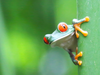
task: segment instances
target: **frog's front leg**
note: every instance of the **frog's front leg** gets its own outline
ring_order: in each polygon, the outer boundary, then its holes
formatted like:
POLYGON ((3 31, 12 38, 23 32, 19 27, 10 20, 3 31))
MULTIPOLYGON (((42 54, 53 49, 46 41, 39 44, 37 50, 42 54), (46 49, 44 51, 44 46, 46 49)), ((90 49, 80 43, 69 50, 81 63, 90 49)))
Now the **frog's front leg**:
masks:
POLYGON ((82 52, 81 52, 77 54, 78 49, 76 47, 76 55, 75 57, 71 50, 68 51, 70 52, 68 52, 72 60, 75 65, 81 65, 82 63, 82 61, 80 61, 79 62, 78 57, 81 57, 82 56, 82 52))
POLYGON ((85 17, 85 18, 79 20, 75 19, 73 19, 73 23, 75 30, 76 37, 79 38, 79 34, 76 32, 79 31, 85 36, 89 35, 88 34, 88 32, 83 30, 80 28, 80 24, 84 22, 88 22, 89 21, 89 17, 85 17))

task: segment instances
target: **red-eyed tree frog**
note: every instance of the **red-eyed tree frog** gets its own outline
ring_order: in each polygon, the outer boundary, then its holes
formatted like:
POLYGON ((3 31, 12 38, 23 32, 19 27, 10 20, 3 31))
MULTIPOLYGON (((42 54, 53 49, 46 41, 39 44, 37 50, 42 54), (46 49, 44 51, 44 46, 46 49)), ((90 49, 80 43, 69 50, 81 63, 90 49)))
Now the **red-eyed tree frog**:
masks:
POLYGON ((78 49, 77 46, 77 38, 79 38, 79 34, 76 32, 79 31, 85 36, 89 35, 88 34, 88 32, 81 29, 80 27, 81 23, 86 22, 90 21, 89 20, 89 17, 85 17, 85 18, 79 20, 77 19, 73 19, 72 23, 74 24, 72 25, 68 25, 64 22, 59 23, 56 30, 51 34, 46 34, 44 37, 44 42, 47 44, 51 45, 51 47, 58 46, 62 48, 68 52, 72 60, 75 65, 81 65, 82 63, 82 61, 80 61, 79 62, 78 57, 81 57, 83 53, 81 52, 77 54, 78 49), (71 52, 75 52, 76 50, 76 56, 71 52))

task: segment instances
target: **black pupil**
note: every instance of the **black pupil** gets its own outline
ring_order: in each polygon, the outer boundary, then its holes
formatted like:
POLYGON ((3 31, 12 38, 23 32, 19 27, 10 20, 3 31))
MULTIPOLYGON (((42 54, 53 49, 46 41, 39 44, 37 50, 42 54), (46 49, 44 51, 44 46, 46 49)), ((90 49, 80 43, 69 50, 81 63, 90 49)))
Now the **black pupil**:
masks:
POLYGON ((65 29, 65 25, 62 25, 64 29, 65 29))

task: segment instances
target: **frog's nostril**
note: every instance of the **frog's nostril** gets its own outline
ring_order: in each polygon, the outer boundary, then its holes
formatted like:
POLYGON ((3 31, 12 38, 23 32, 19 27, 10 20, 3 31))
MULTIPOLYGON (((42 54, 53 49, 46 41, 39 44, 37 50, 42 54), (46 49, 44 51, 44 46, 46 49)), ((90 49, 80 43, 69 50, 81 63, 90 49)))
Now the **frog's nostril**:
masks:
POLYGON ((49 44, 48 40, 47 40, 45 36, 44 39, 43 39, 46 44, 49 44))

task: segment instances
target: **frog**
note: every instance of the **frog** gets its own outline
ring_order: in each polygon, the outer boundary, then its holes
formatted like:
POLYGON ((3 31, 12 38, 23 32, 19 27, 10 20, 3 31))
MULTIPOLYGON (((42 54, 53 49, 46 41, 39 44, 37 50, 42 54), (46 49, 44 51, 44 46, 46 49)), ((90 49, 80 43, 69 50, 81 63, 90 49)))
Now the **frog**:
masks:
POLYGON ((62 48, 67 51, 71 58, 72 62, 76 65, 82 65, 82 61, 80 60, 78 60, 78 58, 83 56, 83 52, 82 51, 78 53, 78 41, 79 35, 78 31, 82 33, 84 37, 85 35, 85 38, 88 34, 88 32, 83 30, 83 29, 80 28, 80 25, 84 22, 88 22, 90 20, 88 16, 86 16, 86 17, 79 20, 77 19, 73 19, 72 21, 72 25, 68 25, 68 24, 64 22, 60 22, 58 25, 56 30, 51 34, 46 34, 43 39, 46 44, 51 45, 51 47, 53 47, 57 46, 62 48), (72 52, 76 52, 76 56, 74 53, 72 52))

